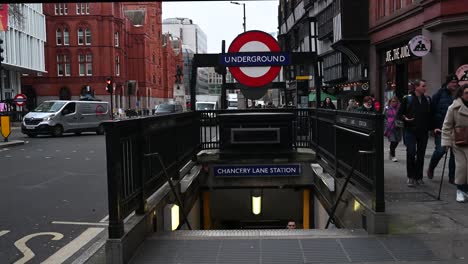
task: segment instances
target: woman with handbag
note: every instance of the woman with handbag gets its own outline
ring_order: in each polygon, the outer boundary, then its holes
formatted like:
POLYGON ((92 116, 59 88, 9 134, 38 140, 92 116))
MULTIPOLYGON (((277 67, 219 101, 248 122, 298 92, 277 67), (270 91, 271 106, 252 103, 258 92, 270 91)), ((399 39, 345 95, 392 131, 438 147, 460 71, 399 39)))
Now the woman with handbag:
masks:
POLYGON ((385 115, 386 119, 384 134, 388 139, 390 143, 390 148, 389 159, 393 161, 393 162, 397 162, 398 160, 395 156, 395 152, 396 148, 401 140, 402 136, 401 129, 403 125, 403 121, 398 120, 397 116, 400 105, 398 98, 395 96, 388 101, 385 111, 385 115))
POLYGON ((441 143, 442 147, 446 148, 452 148, 455 158, 455 184, 457 185, 456 202, 464 202, 468 200, 468 122, 468 85, 464 85, 458 89, 454 101, 449 107, 443 123, 441 143))

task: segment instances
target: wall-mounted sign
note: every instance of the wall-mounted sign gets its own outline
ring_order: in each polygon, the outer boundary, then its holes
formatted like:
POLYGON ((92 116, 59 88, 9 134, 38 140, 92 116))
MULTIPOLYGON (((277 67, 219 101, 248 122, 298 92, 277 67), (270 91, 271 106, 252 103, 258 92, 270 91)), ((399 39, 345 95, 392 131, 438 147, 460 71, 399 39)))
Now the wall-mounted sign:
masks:
POLYGON ((260 177, 258 176, 267 177, 292 176, 300 176, 301 172, 301 164, 286 164, 284 165, 239 165, 213 166, 214 177, 260 177))
POLYGON ((468 84, 468 64, 463 64, 465 65, 461 65, 456 71, 456 74, 459 80, 459 84, 462 85, 468 84))
POLYGON ((404 46, 392 49, 386 51, 386 57, 385 61, 388 62, 390 62, 402 59, 409 57, 411 57, 410 48, 409 50, 409 45, 404 45, 404 46))
POLYGON ((229 69, 233 77, 240 83, 249 87, 262 87, 272 82, 277 77, 282 67, 278 65, 284 65, 289 62, 289 56, 281 52, 281 49, 277 41, 268 33, 261 31, 248 31, 241 34, 235 38, 229 47, 228 54, 222 55, 220 60, 225 63, 236 61, 229 69))
POLYGON ((426 37, 422 35, 420 35, 413 37, 409 42, 409 46, 411 53, 415 55, 415 56, 422 57, 428 54, 431 50, 431 40, 426 37))

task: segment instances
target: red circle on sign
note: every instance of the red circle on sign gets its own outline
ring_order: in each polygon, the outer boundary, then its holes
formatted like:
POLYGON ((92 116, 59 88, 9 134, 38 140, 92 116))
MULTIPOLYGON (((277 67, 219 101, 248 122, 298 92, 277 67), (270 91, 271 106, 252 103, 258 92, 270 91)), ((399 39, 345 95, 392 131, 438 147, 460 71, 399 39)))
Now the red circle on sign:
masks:
POLYGON ((17 94, 14 98, 14 100, 13 100, 17 106, 21 106, 20 107, 25 105, 27 100, 27 97, 23 94, 17 94))
MULTIPOLYGON (((257 41, 262 43, 266 45, 271 52, 280 52, 281 48, 275 39, 269 34, 262 31, 248 31, 239 35, 233 41, 229 47, 228 52, 233 53, 239 52, 242 47, 249 42, 253 41, 257 41)), ((281 70, 281 66, 270 66, 270 68, 264 75, 257 77, 253 77, 246 75, 240 68, 242 67, 229 67, 229 69, 234 78, 241 83, 247 86, 254 87, 259 87, 264 86, 269 83, 273 81, 281 70)))

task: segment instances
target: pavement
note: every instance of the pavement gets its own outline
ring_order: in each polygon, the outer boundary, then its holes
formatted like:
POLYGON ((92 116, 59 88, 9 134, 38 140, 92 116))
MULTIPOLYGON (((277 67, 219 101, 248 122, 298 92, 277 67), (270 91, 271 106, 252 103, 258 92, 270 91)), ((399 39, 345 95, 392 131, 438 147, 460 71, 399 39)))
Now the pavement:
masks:
MULTIPOLYGON (((435 171, 433 180, 429 180, 424 173, 424 184, 411 188, 406 185, 406 149, 402 142, 397 148, 396 155, 398 162, 393 162, 388 159, 389 142, 384 138, 385 152, 384 170, 385 176, 386 208, 389 224, 389 235, 368 236, 369 239, 377 239, 387 250, 393 256, 393 260, 379 261, 352 261, 338 262, 334 263, 392 263, 401 262, 418 264, 427 263, 468 263, 468 203, 459 203, 455 201, 456 191, 456 186, 448 183, 448 169, 446 169, 442 185, 440 200, 437 199, 442 172, 443 158, 435 171), (421 252, 414 254, 413 258, 402 260, 394 256, 395 250, 388 249, 382 241, 391 241, 388 239, 400 239, 404 243, 399 246, 406 246, 410 253, 414 250, 414 245, 422 245, 432 254, 430 258, 421 257, 421 252), (411 241, 417 241, 416 244, 411 241)), ((99 264, 105 263, 105 246, 92 251, 91 255, 84 263, 99 264)), ((428 148, 427 146, 424 172, 426 171, 434 146, 433 138, 429 138, 428 148)), ((343 246, 347 239, 341 238, 340 242, 343 246)), ((0 149, 5 147, 5 143, 0 141, 0 149)), ((152 239, 148 239, 144 244, 150 243, 152 239)), ((137 259, 142 257, 141 250, 137 259)))
POLYGON ((17 136, 16 133, 13 133, 13 130, 21 130, 21 123, 17 122, 12 122, 10 125, 12 130, 10 135, 7 140, 6 142, 5 139, 0 133, 0 149, 14 146, 21 145, 25 144, 24 137, 21 137, 26 135, 19 133, 23 136, 17 136))

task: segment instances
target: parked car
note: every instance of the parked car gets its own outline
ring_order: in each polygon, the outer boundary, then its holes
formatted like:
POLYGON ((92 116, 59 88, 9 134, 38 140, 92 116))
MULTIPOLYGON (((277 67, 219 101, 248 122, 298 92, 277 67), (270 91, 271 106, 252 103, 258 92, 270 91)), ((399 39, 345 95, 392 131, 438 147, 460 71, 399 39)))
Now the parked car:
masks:
POLYGON ((60 136, 66 132, 72 132, 76 134, 83 132, 95 132, 98 134, 104 134, 103 122, 111 119, 109 108, 109 103, 100 101, 72 101, 52 100, 43 102, 35 109, 27 114, 23 119, 21 129, 23 133, 30 137, 34 137, 39 134, 50 134, 53 136, 60 136))
POLYGON ((172 103, 164 103, 160 104, 155 107, 155 115, 166 114, 172 113, 176 113, 183 112, 183 109, 182 105, 176 102, 172 103))

